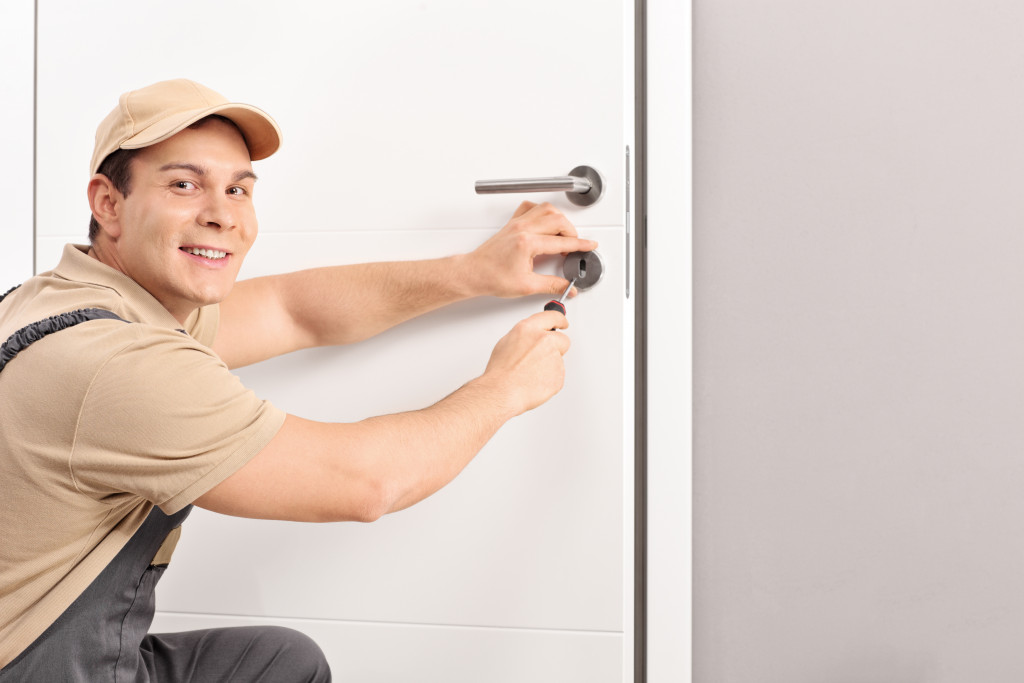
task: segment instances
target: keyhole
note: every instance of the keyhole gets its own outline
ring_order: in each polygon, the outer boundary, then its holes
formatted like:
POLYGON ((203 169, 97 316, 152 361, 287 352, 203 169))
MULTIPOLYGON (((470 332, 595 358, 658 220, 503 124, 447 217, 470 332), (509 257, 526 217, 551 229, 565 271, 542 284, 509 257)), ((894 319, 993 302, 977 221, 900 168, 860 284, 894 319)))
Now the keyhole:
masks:
POLYGON ((600 253, 578 251, 567 254, 562 264, 562 273, 567 281, 572 280, 579 291, 587 290, 596 285, 602 278, 604 267, 600 253))

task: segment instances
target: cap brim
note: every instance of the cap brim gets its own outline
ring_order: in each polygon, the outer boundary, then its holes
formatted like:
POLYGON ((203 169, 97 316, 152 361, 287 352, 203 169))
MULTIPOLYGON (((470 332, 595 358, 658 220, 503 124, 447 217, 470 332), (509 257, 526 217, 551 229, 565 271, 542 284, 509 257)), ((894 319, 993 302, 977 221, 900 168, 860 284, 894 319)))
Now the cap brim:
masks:
POLYGON ((224 103, 200 110, 193 110, 165 118, 122 142, 118 147, 122 149, 138 149, 156 144, 169 138, 196 122, 208 116, 216 114, 227 118, 236 124, 244 137, 251 159, 255 161, 268 157, 280 148, 282 136, 278 127, 271 117, 261 110, 250 105, 235 103, 224 103))

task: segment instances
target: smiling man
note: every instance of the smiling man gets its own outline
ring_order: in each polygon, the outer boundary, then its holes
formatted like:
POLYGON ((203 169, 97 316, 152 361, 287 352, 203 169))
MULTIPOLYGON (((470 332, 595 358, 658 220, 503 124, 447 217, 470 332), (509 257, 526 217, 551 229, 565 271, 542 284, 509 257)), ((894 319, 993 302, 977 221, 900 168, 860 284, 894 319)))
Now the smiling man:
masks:
POLYGON ((256 179, 243 135, 227 118, 205 118, 161 142, 138 150, 131 158, 130 191, 122 194, 104 174, 97 174, 88 185, 89 199, 100 228, 93 240, 90 255, 140 284, 180 322, 200 306, 221 302, 231 290, 243 260, 256 237, 257 225, 252 196, 256 179))
POLYGON ((279 627, 220 629, 176 634, 149 634, 156 582, 164 571, 192 504, 229 515, 303 521, 369 521, 416 503, 451 481, 504 422, 543 403, 562 387, 567 320, 558 312, 541 312, 522 321, 495 345, 485 371, 432 407, 348 424, 315 422, 284 413, 246 389, 229 369, 299 349, 362 340, 417 315, 468 297, 555 294, 568 284, 563 278, 533 273, 535 256, 592 249, 563 215, 548 205, 522 204, 505 227, 471 253, 421 262, 361 264, 234 282, 258 231, 252 196, 257 180, 251 163, 277 151, 281 135, 270 116, 190 81, 176 79, 126 93, 98 130, 87 193, 92 212, 89 247, 68 245, 57 267, 28 281, 0 301, 0 404, 0 483, 0 681, 330 681, 329 669, 318 647, 302 634, 279 627))

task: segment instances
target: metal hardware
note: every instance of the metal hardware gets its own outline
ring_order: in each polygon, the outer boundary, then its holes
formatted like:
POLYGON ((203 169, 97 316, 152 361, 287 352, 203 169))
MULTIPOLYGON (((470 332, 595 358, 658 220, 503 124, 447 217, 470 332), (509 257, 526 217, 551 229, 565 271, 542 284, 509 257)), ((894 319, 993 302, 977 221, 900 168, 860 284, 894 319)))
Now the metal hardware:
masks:
POLYGON ((480 180, 475 183, 476 194, 518 193, 533 192, 564 192, 571 203, 581 206, 590 206, 597 202, 603 194, 604 186, 603 180, 599 172, 588 166, 577 166, 571 170, 567 176, 523 179, 480 180))
POLYGON ((575 279, 575 285, 581 292, 593 287, 600 281, 603 275, 603 261, 599 254, 593 251, 587 252, 577 251, 567 255, 563 264, 563 276, 569 280, 575 279))
POLYGON ((625 239, 625 295, 628 300, 630 296, 631 256, 631 179, 630 148, 627 144, 625 152, 625 212, 624 217, 625 239))

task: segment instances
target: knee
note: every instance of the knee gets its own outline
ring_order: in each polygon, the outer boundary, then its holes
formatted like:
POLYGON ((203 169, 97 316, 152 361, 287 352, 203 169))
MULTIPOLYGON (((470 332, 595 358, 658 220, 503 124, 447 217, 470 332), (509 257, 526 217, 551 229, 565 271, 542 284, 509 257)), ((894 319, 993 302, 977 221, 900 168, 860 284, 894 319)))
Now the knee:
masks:
POLYGON ((274 659, 274 669, 282 672, 288 672, 289 679, 299 683, 329 683, 331 679, 330 669, 323 651, 313 639, 299 631, 283 627, 269 627, 265 635, 274 640, 277 646, 277 655, 274 659))

